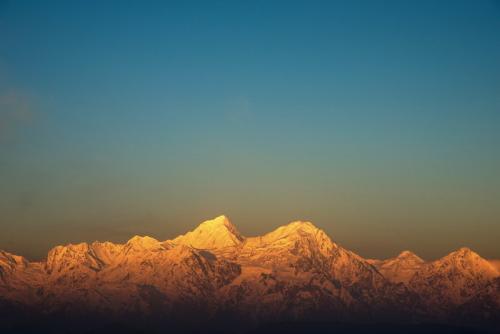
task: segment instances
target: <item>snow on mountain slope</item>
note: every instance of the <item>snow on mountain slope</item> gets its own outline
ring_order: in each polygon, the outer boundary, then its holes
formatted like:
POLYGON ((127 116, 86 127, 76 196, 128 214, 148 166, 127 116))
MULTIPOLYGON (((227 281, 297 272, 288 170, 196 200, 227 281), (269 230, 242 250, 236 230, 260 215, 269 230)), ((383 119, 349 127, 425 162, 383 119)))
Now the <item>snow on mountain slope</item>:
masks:
POLYGON ((139 253, 145 251, 160 251, 166 248, 157 240, 151 237, 147 236, 138 236, 136 235, 129 240, 124 247, 126 253, 132 252, 133 253, 139 253))
POLYGON ((241 314, 246 314, 256 319, 279 319, 285 316, 298 317, 302 318, 313 312, 323 311, 340 312, 345 304, 343 300, 353 301, 349 294, 331 275, 328 259, 336 246, 325 233, 308 222, 297 221, 281 227, 261 237, 246 238, 239 246, 234 248, 234 254, 225 254, 242 265, 242 274, 230 284, 221 290, 222 304, 227 308, 227 312, 235 312, 241 314))
POLYGON ((498 277, 498 272, 490 263, 468 248, 461 248, 438 260, 424 264, 414 275, 409 283, 411 289, 424 297, 428 306, 433 309, 438 310, 448 310, 461 304, 467 301, 491 282, 494 278, 498 277))
POLYGON ((289 271, 295 274, 302 272, 308 272, 312 271, 328 275, 344 285, 348 286, 367 276, 376 276, 383 279, 374 267, 361 257, 336 244, 322 231, 309 222, 296 221, 281 227, 261 237, 247 238, 237 250, 238 254, 237 261, 241 263, 273 269, 275 271, 289 271))
POLYGON ((20 256, 14 255, 4 251, 0 251, 0 282, 5 282, 14 272, 20 268, 26 267, 28 265, 28 261, 24 258, 20 256))
POLYGON ((337 247, 323 231, 317 228, 309 222, 296 221, 281 227, 263 236, 259 237, 247 238, 238 250, 238 260, 244 263, 252 263, 267 267, 278 267, 286 269, 292 268, 305 270, 309 269, 313 266, 322 266, 326 257, 330 256, 332 250, 337 247))
POLYGON ((240 309, 241 313, 252 314, 256 318, 271 316, 277 318, 286 314, 298 317, 305 317, 327 313, 334 314, 340 319, 347 316, 344 310, 349 309, 352 314, 369 313, 378 307, 384 307, 388 304, 398 303, 398 291, 389 289, 389 282, 370 264, 366 260, 336 244, 320 229, 309 222, 297 221, 281 227, 261 237, 246 238, 242 244, 234 248, 235 255, 231 258, 242 266, 242 275, 225 288, 223 292, 224 304, 231 305, 233 310, 240 309))
POLYGON ((496 269, 499 274, 500 274, 500 260, 496 259, 492 259, 487 261, 496 269))
POLYGON ((93 249, 88 243, 81 243, 75 245, 71 244, 63 246, 58 246, 49 251, 46 263, 46 269, 48 274, 59 275, 72 270, 77 269, 80 267, 84 267, 94 272, 99 271, 104 266, 104 262, 99 258, 98 258, 93 249))
POLYGON ((240 244, 244 239, 233 224, 231 224, 227 217, 223 215, 221 215, 212 220, 208 220, 202 223, 194 230, 171 240, 172 243, 176 244, 180 244, 200 249, 217 249, 236 246, 240 244))
POLYGON ((396 257, 381 261, 374 261, 373 263, 380 273, 389 280, 394 283, 401 283, 408 284, 408 283, 416 272, 421 268, 425 261, 413 253, 409 251, 403 251, 396 257))
POLYGON ((100 242, 96 241, 91 244, 92 251, 93 250, 96 257, 100 259, 100 261, 106 265, 111 265, 116 259, 123 250, 124 245, 120 244, 116 244, 109 242, 100 242))
POLYGON ((379 318, 382 314, 418 316, 422 314, 448 313, 463 305, 465 311, 484 301, 497 306, 498 289, 491 283, 500 276, 493 265, 468 249, 460 249, 439 260, 426 263, 413 253, 406 251, 394 258, 386 260, 367 260, 332 241, 326 233, 309 222, 296 221, 280 227, 262 236, 244 238, 226 216, 220 216, 212 220, 205 221, 192 231, 173 239, 162 242, 147 236, 135 236, 123 244, 103 242, 73 244, 52 248, 44 262, 29 262, 24 258, 0 251, 0 300, 35 306, 47 313, 95 312, 108 315, 137 314, 167 314, 175 318, 195 313, 209 317, 231 314, 243 319, 262 320, 311 319, 315 317, 342 320, 358 316, 379 318))
POLYGON ((210 309, 214 309, 215 295, 219 288, 241 274, 239 265, 218 258, 209 252, 192 248, 188 246, 161 242, 151 237, 134 236, 126 244, 114 244, 109 242, 60 246, 56 247, 49 252, 46 262, 42 266, 42 279, 31 299, 38 305, 43 305, 44 312, 65 312, 69 310, 80 312, 97 312, 115 314, 131 312, 147 313, 153 311, 175 312, 185 308, 201 307, 205 313, 210 309))
POLYGON ((37 303, 37 298, 35 293, 37 289, 43 281, 46 276, 41 263, 33 262, 30 263, 28 260, 21 256, 14 255, 0 250, 0 299, 9 300, 7 301, 23 304, 37 303))
POLYGON ((169 249, 153 247, 142 253, 131 256, 129 247, 125 246, 123 252, 112 266, 104 269, 99 275, 102 280, 108 282, 123 282, 155 286, 161 291, 168 293, 171 297, 181 295, 184 290, 200 296, 206 293, 211 293, 217 288, 226 283, 232 277, 239 275, 240 270, 238 266, 222 259, 218 259, 212 253, 181 245, 169 249))

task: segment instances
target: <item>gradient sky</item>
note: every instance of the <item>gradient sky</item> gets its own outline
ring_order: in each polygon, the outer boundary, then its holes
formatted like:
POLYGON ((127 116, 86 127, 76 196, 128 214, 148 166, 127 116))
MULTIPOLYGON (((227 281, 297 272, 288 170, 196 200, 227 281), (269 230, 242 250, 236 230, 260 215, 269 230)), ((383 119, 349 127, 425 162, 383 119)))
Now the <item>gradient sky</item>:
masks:
POLYGON ((332 239, 366 257, 390 257, 407 248, 428 259, 440 257, 461 246, 469 246, 485 257, 500 257, 500 15, 499 1, 246 1, 157 2, 139 1, 0 1, 0 248, 39 259, 55 244, 99 240, 125 241, 135 234, 146 234, 164 240, 191 229, 201 221, 225 212, 245 236, 261 234, 293 220, 310 220, 329 234, 332 239))

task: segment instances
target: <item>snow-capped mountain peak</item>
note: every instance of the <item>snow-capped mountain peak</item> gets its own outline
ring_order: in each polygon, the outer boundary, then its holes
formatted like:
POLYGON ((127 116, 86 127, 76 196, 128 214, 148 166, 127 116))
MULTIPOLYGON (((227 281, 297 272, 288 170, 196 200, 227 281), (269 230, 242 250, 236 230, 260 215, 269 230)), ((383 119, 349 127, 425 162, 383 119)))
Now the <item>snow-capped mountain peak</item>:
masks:
POLYGON ((169 315, 182 305, 188 310, 196 309, 209 316, 215 312, 234 312, 253 319, 303 316, 312 313, 328 311, 329 317, 336 314, 365 314, 387 310, 400 309, 408 314, 422 314, 426 317, 447 316, 458 307, 467 304, 469 308, 485 300, 500 301, 498 292, 499 272, 490 261, 485 260, 468 248, 461 248, 438 260, 426 262, 411 251, 404 251, 392 258, 384 260, 367 260, 333 242, 325 232, 308 221, 294 221, 261 236, 244 238, 225 215, 204 222, 191 231, 174 239, 161 242, 149 236, 135 236, 123 244, 101 242, 70 244, 53 248, 44 262, 30 262, 21 257, 0 251, 0 303, 2 299, 54 312, 72 310, 73 305, 85 307, 102 313, 129 314, 133 312, 158 312, 169 315))
POLYGON ((422 259, 414 253, 408 250, 403 250, 397 257, 398 259, 413 260, 420 262, 424 262, 424 260, 422 259))
POLYGON ((12 274, 16 270, 21 267, 22 268, 28 266, 28 261, 24 257, 8 253, 0 250, 0 281, 5 280, 5 276, 12 274))
POLYGON ((27 261, 24 257, 16 255, 0 250, 0 266, 5 265, 26 265, 27 261))
POLYGON ((468 271, 472 270, 480 272, 486 276, 492 278, 498 276, 498 273, 496 269, 491 263, 484 259, 478 254, 470 249, 471 248, 463 247, 434 262, 440 267, 453 267, 457 269, 457 270, 468 271))
POLYGON ((171 240, 172 244, 185 245, 200 249, 218 249, 237 246, 244 240, 244 237, 239 233, 237 229, 229 220, 225 215, 222 215, 210 220, 205 221, 192 231, 171 240))
POLYGON ((322 243, 332 243, 329 237, 320 229, 310 222, 306 221, 295 221, 285 225, 281 226, 269 233, 261 237, 268 242, 278 241, 284 239, 293 240, 300 239, 306 237, 317 237, 320 239, 318 241, 322 243))
POLYGON ((136 235, 129 240, 126 245, 130 245, 135 247, 139 247, 145 249, 156 248, 160 246, 160 242, 157 240, 151 237, 147 236, 142 236, 136 235))
POLYGON ((451 305, 458 305, 465 302, 477 293, 481 289, 485 287, 490 281, 499 275, 497 271, 491 264, 469 248, 463 247, 451 253, 440 259, 426 263, 418 270, 409 282, 411 289, 426 297, 428 303, 434 304, 437 309, 447 307, 447 303, 451 305))
POLYGON ((398 256, 388 259, 381 261, 371 261, 381 273, 389 280, 394 283, 402 283, 406 284, 410 281, 413 276, 421 267, 425 262, 425 261, 412 252, 407 250, 401 252, 398 256))
POLYGON ((314 234, 321 230, 315 226, 315 225, 308 221, 304 221, 298 220, 300 221, 293 221, 288 224, 280 227, 275 231, 279 231, 284 234, 288 234, 297 232, 304 233, 309 233, 314 234))
POLYGON ((323 231, 309 222, 299 221, 294 221, 262 236, 247 238, 238 251, 240 259, 253 263, 259 263, 266 266, 277 266, 284 267, 293 265, 298 262, 303 262, 306 258, 308 263, 317 262, 330 257, 333 250, 338 247, 323 231))
POLYGON ((87 243, 83 242, 78 244, 70 244, 62 246, 55 246, 48 254, 47 260, 45 264, 45 268, 49 274, 55 274, 60 275, 65 273, 68 271, 72 271, 76 268, 84 268, 95 272, 101 269, 105 265, 97 256, 91 246, 87 243))

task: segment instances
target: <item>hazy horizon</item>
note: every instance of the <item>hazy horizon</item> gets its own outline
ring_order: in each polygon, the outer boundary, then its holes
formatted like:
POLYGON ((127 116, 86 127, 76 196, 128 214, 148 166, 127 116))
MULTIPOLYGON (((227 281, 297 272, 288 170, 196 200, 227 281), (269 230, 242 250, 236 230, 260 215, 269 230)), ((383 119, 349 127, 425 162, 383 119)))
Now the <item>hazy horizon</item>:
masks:
POLYGON ((45 258, 46 252, 55 245, 93 240, 123 242, 135 235, 147 235, 163 240, 185 233, 204 221, 225 213, 245 236, 260 235, 295 220, 309 220, 326 232, 333 240, 367 258, 390 258, 407 249, 426 259, 436 259, 466 245, 485 258, 500 258, 500 53, 500 2, 486 1, 402 1, 225 2, 131 2, 122 7, 120 2, 1 1, 0 11, 0 249, 35 259, 45 258))

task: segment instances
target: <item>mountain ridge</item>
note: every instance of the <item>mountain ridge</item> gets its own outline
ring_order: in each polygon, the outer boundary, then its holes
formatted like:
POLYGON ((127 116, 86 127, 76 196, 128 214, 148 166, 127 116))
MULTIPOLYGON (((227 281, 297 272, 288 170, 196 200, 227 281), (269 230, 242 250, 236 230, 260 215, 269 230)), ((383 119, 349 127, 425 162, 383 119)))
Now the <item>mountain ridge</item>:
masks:
MULTIPOLYGON (((227 313, 250 322, 272 321, 278 319, 308 319, 312 317, 347 319, 407 319, 411 321, 457 321, 452 317, 460 311, 485 321, 483 310, 478 311, 483 300, 493 305, 500 297, 499 273, 493 264, 468 248, 463 247, 435 261, 425 261, 410 251, 403 251, 395 257, 383 260, 366 259, 334 242, 324 231, 307 221, 293 221, 261 236, 243 237, 225 214, 203 222, 191 231, 172 239, 163 241, 147 236, 134 236, 124 243, 98 242, 61 245, 51 249, 44 261, 34 262, 0 250, 0 300, 52 314, 63 312, 93 312, 116 315, 135 313, 146 315, 167 314, 177 320, 195 311, 210 320, 227 313)), ((485 320, 494 319, 500 311, 494 307, 492 315, 485 320)))

